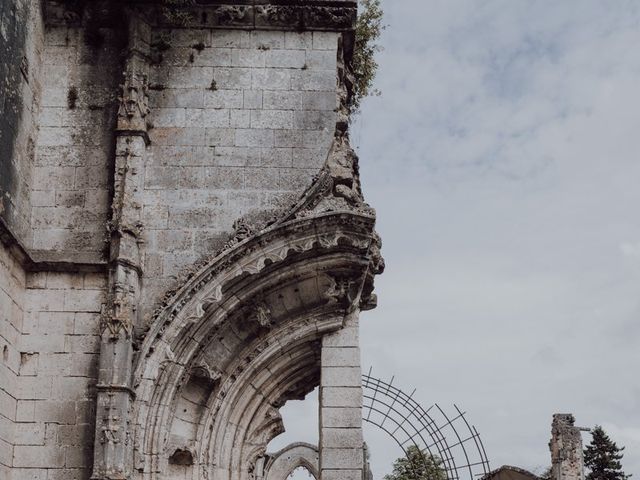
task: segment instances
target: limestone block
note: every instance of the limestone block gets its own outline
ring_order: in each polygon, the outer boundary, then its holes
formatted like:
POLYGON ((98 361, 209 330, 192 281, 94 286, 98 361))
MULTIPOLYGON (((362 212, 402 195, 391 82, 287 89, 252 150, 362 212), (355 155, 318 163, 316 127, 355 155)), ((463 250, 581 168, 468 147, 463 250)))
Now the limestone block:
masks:
POLYGON ((218 89, 214 91, 208 90, 204 92, 204 108, 223 109, 238 109, 243 108, 244 95, 242 90, 226 90, 218 89))
POLYGON ((250 128, 250 111, 244 110, 230 110, 230 126, 234 128, 250 128))
POLYGON ((56 446, 26 446, 16 445, 14 449, 13 465, 17 467, 46 468, 57 468, 64 467, 64 450, 56 446))
POLYGON ((252 68, 242 68, 238 67, 232 68, 221 67, 219 68, 213 69, 213 76, 208 78, 208 85, 204 88, 211 88, 212 83, 212 79, 215 80, 215 88, 222 89, 250 89, 252 84, 252 68))
POLYGON ((337 63, 337 56, 334 50, 314 50, 306 51, 305 60, 306 68, 310 70, 323 70, 329 72, 335 72, 337 63))
POLYGON ((334 112, 322 111, 306 111, 304 112, 294 112, 294 128, 298 129, 317 130, 321 130, 327 127, 327 125, 335 125, 336 115, 334 112))
POLYGON ((42 423, 17 423, 14 427, 14 441, 15 445, 44 445, 45 439, 45 425, 42 423))
POLYGON ((186 109, 185 114, 185 127, 218 127, 222 128, 230 126, 230 114, 228 109, 186 109))
POLYGON ((331 428, 358 428, 362 426, 361 408, 357 407, 323 407, 321 409, 321 426, 331 428))
POLYGON ((243 109, 259 109, 263 108, 263 92, 259 90, 243 90, 243 109))
MULTIPOLYGON (((194 61, 196 65, 219 67, 228 67, 232 65, 232 48, 226 48, 217 47, 213 48, 207 48, 195 55, 194 61)), ((244 32, 236 32, 239 33, 246 33, 244 32)))
POLYGON ((267 128, 284 129, 289 129, 293 128, 293 112, 286 110, 253 110, 251 113, 251 122, 250 124, 252 129, 263 129, 267 128))
MULTIPOLYGON (((265 91, 263 95, 263 108, 266 110, 302 110, 302 93, 297 91, 265 91)), ((282 127, 274 126, 271 128, 292 128, 292 125, 282 127)))
POLYGON ((298 49, 302 50, 311 49, 313 46, 313 39, 312 32, 285 32, 284 43, 284 48, 289 49, 298 49))
MULTIPOLYGON (((297 168, 308 168, 310 169, 319 162, 323 161, 327 156, 327 149, 321 148, 297 148, 293 150, 293 165, 297 168)), ((302 135, 302 140, 304 143, 304 135, 302 135)), ((317 133, 315 130, 313 133, 317 133)))
POLYGON ((18 399, 32 400, 49 399, 52 393, 52 387, 53 379, 50 377, 19 377, 17 384, 16 395, 18 399))
POLYGON ((236 48, 231 50, 231 65, 235 67, 249 67, 256 68, 265 67, 265 63, 266 51, 261 49, 245 49, 247 48, 240 49, 236 48))
POLYGON ((335 334, 331 334, 323 337, 323 347, 353 346, 354 347, 359 345, 359 331, 357 327, 346 327, 335 334))
POLYGON ((35 332, 30 334, 21 336, 19 343, 19 350, 26 352, 37 352, 41 353, 54 352, 60 352, 64 351, 64 334, 40 334, 35 332))
POLYGON ((66 353, 40 353, 38 374, 41 378, 47 376, 51 377, 69 375, 71 368, 72 356, 66 353))
POLYGON ((283 31, 261 31, 257 30, 251 32, 250 41, 250 47, 270 50, 273 49, 280 49, 284 48, 284 40, 285 36, 283 31))
POLYGON ((98 334, 99 317, 99 313, 85 312, 76 312, 74 315, 74 326, 73 335, 94 335, 98 334))
MULTIPOLYGON (((300 72, 288 69, 271 68, 269 69, 254 69, 252 77, 251 88, 255 90, 257 89, 264 90, 287 90, 290 88, 292 75, 300 72)), ((249 88, 244 86, 241 88, 249 88)))
POLYGON ((337 48, 337 44, 338 34, 334 32, 324 32, 314 31, 313 34, 313 49, 318 50, 334 50, 337 48))
MULTIPOLYGON (((234 145, 235 141, 235 131, 231 128, 205 128, 205 143, 208 145, 218 147, 230 147, 234 145)), ((218 151, 216 148, 215 152, 217 155, 218 151)))
POLYGON ((250 43, 250 34, 251 33, 237 30, 213 30, 211 33, 211 45, 215 47, 230 47, 239 48, 244 46, 248 47, 250 43))
POLYGON ((211 87, 211 82, 214 77, 214 70, 212 67, 190 66, 185 67, 175 67, 170 69, 162 68, 156 68, 152 76, 154 82, 169 88, 192 88, 205 89, 211 87))
POLYGON ((13 468, 11 471, 11 477, 7 476, 1 478, 11 478, 11 480, 47 480, 47 475, 50 470, 43 468, 13 468))
POLYGON ((323 430, 321 441, 321 447, 340 448, 352 448, 363 443, 363 436, 361 428, 327 428, 323 430))
POLYGON ((266 52, 265 63, 267 68, 293 68, 300 69, 305 67, 306 57, 304 50, 270 50, 266 52))
POLYGON ((271 169, 251 169, 247 168, 245 171, 246 176, 245 179, 245 188, 250 189, 265 190, 278 189, 278 171, 271 169))
POLYGON ((355 386, 359 386, 361 381, 361 371, 359 367, 323 367, 321 372, 322 378, 322 385, 325 386, 346 387, 355 386))
POLYGON ((153 90, 149 96, 150 106, 153 112, 157 108, 161 107, 168 108, 203 108, 204 104, 204 90, 195 88, 168 88, 164 85, 155 88, 164 88, 158 91, 153 90))
POLYGON ((94 290, 84 290, 80 291, 72 290, 66 290, 64 293, 64 307, 65 311, 74 312, 100 312, 102 304, 105 302, 105 292, 94 290))
POLYGON ((265 148, 260 150, 260 164, 265 167, 291 167, 293 164, 293 149, 289 148, 265 148))
POLYGON ((362 448, 324 448, 323 451, 321 463, 321 467, 323 472, 323 480, 324 480, 324 471, 327 469, 335 469, 354 470, 363 468, 363 453, 362 448))
POLYGON ((152 113, 152 120, 155 127, 185 127, 185 108, 155 108, 152 113))
MULTIPOLYGON (((2 399, 2 403, 0 405, 13 405, 13 411, 15 412, 15 420, 18 422, 33 422, 35 419, 35 412, 36 404, 39 403, 34 400, 18 400, 12 399, 12 403, 8 400, 8 396, 2 397, 2 390, 0 390, 0 399, 2 399)), ((14 417, 14 414, 8 417, 10 418, 14 417)))
POLYGON ((233 166, 237 167, 246 166, 259 166, 261 163, 261 149, 257 147, 217 147, 215 150, 215 164, 222 166, 233 166))
POLYGON ((362 407, 363 398, 362 397, 362 388, 358 386, 356 387, 323 387, 320 392, 322 399, 322 405, 328 407, 362 407))
MULTIPOLYGON (((66 334, 73 333, 74 325, 74 313, 70 312, 39 312, 38 317, 38 334, 66 334)), ((63 295, 62 291, 59 295, 63 295)))
POLYGON ((254 147, 270 147, 274 146, 274 134, 273 130, 263 129, 238 129, 235 133, 235 146, 254 147))
POLYGON ((362 480, 362 471, 358 469, 359 470, 323 470, 322 475, 322 480, 362 480))

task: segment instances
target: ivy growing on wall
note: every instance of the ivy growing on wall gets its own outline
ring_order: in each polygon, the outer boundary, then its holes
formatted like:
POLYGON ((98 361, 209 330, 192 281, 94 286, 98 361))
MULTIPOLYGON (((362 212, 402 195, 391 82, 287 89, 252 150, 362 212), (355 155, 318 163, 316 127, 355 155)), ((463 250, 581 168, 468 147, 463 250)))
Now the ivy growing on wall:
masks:
POLYGON ((378 68, 378 64, 375 59, 375 55, 382 47, 377 42, 384 28, 383 22, 383 11, 381 5, 381 0, 360 0, 359 16, 356 23, 354 52, 352 61, 353 73, 355 78, 352 95, 348 106, 351 113, 357 113, 364 98, 371 95, 380 95, 380 91, 374 88, 374 81, 378 68))

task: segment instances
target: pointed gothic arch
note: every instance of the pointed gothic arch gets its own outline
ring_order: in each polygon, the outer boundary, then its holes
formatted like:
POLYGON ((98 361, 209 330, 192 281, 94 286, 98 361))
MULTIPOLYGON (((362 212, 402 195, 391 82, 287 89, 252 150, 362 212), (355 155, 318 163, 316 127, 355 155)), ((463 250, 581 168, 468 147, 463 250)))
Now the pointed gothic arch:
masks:
POLYGON ((274 454, 268 459, 264 468, 265 471, 264 480, 287 480, 290 475, 299 467, 303 467, 316 479, 320 479, 319 460, 319 455, 317 447, 306 443, 299 442, 291 444, 274 454))
POLYGON ((224 248, 182 285, 156 314, 139 352, 133 374, 135 399, 132 415, 134 468, 150 479, 160 478, 174 452, 190 452, 194 478, 238 479, 255 478, 257 465, 262 461, 268 441, 284 430, 278 410, 287 400, 302 398, 320 384, 320 343, 323 336, 341 329, 347 316, 355 309, 369 308, 375 300, 373 293, 373 276, 382 270, 378 238, 374 231, 374 212, 354 196, 345 195, 346 190, 356 191, 357 184, 346 184, 335 176, 336 171, 326 167, 313 185, 295 206, 278 220, 255 232, 243 222, 236 223, 236 235, 224 248), (190 408, 183 408, 181 399, 190 396, 190 408))

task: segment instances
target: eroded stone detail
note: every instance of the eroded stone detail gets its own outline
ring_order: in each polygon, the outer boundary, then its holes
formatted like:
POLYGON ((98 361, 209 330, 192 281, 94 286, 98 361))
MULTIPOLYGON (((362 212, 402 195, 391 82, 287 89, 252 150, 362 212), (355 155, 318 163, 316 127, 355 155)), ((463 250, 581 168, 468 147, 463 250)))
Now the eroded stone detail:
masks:
MULTIPOLYGON (((93 465, 93 480, 171 477, 178 471, 193 478, 258 479, 265 476, 266 444, 284 430, 279 410, 289 399, 301 399, 321 383, 322 370, 332 358, 322 339, 347 327, 348 320, 372 299, 372 276, 382 270, 374 212, 363 200, 359 183, 357 159, 349 143, 341 107, 336 115, 336 72, 341 92, 347 92, 336 58, 337 43, 352 36, 355 2, 194 2, 185 10, 190 20, 178 26, 160 15, 159 2, 83 2, 46 0, 44 16, 37 14, 47 46, 17 57, 16 74, 33 94, 37 129, 20 139, 25 145, 26 171, 35 165, 30 216, 47 238, 39 244, 44 253, 62 254, 52 260, 28 260, 33 250, 16 248, 32 270, 70 270, 63 275, 52 272, 10 271, 11 280, 22 279, 23 286, 11 286, 12 301, 24 316, 9 319, 24 330, 20 352, 12 344, 2 353, 13 369, 10 395, 32 391, 18 382, 33 383, 34 397, 18 398, 21 421, 32 424, 36 414, 26 411, 38 403, 36 430, 46 424, 53 433, 36 445, 53 467, 34 469, 33 475, 88 477, 93 465), (77 442, 59 449, 55 439, 66 436, 77 442), (307 190, 298 195, 326 158, 325 165, 307 190), (165 291, 164 298, 153 315, 149 309, 165 291), (65 217, 70 212, 84 220, 77 224, 65 217), (48 328, 47 336, 44 347, 38 330, 48 328), (57 367, 66 374, 48 375, 57 367), (94 458, 80 459, 80 450, 94 458)), ((30 446, 9 444, 26 469, 30 446)), ((5 198, 0 201, 0 215, 8 209, 5 198)), ((1 241, 10 236, 2 223, 1 241)))
POLYGON ((552 436, 549 446, 551 451, 552 467, 552 478, 555 480, 584 480, 584 471, 583 448, 581 433, 581 428, 575 426, 575 419, 573 415, 569 414, 554 414, 552 425, 552 436))

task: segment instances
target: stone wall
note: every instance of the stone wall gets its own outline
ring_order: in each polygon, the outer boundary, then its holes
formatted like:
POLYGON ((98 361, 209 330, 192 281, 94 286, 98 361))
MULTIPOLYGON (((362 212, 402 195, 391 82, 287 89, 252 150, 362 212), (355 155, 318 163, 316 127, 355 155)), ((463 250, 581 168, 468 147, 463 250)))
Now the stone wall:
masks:
POLYGON ((78 262, 99 262, 106 247, 106 226, 109 208, 109 185, 113 175, 111 166, 115 143, 113 133, 117 109, 118 84, 121 73, 119 52, 122 47, 122 33, 111 29, 54 28, 47 28, 43 53, 43 86, 32 191, 31 225, 33 230, 33 249, 44 258, 54 260, 70 260, 78 262))
POLYGON ((324 163, 335 131, 337 98, 336 85, 338 34, 330 32, 296 32, 217 30, 155 31, 156 64, 152 69, 150 85, 151 129, 151 160, 146 166, 144 216, 146 258, 144 263, 146 298, 157 299, 181 270, 220 247, 228 237, 234 220, 250 212, 263 211, 276 207, 283 198, 301 193, 324 163), (170 45, 163 44, 165 38, 170 38, 170 45))
POLYGON ((30 190, 35 140, 35 118, 37 114, 40 85, 40 66, 43 26, 39 3, 29 0, 6 0, 0 3, 0 219, 13 231, 19 242, 29 244, 31 240, 30 221, 30 190))
POLYGON ((17 399, 17 386, 21 357, 18 344, 22 328, 23 313, 25 296, 25 276, 22 268, 14 257, 5 249, 1 246, 0 251, 0 395, 0 478, 9 479, 9 469, 12 464, 13 446, 16 441, 15 430, 17 399))
POLYGON ((571 414, 554 414, 552 424, 552 437, 549 445, 551 453, 552 466, 551 477, 554 480, 584 480, 585 475, 584 471, 583 448, 581 433, 581 428, 575 426, 575 417, 571 414))
POLYGON ((99 315, 105 295, 106 276, 95 273, 78 274, 46 272, 27 275, 25 297, 26 309, 19 344, 19 374, 15 396, 16 404, 15 445, 13 449, 13 479, 40 479, 63 480, 88 478, 90 474, 95 420, 95 387, 96 383, 99 339, 99 315))
MULTIPOLYGON (((266 29, 187 28, 152 28, 152 57, 134 51, 120 2, 71 2, 8 0, 0 3, 0 162, 0 462, 0 478, 11 480, 88 479, 91 475, 97 396, 98 358, 110 341, 103 324, 122 320, 122 304, 114 293, 142 285, 130 296, 136 329, 181 273, 225 244, 240 216, 263 216, 298 197, 324 165, 335 135, 338 102, 337 83, 339 31, 348 31, 355 8, 320 2, 311 11, 300 2, 267 6, 209 5, 211 12, 226 7, 255 10, 253 20, 266 29), (139 86, 142 126, 134 132, 122 127, 121 83, 134 54, 145 67, 139 86), (344 21, 332 31, 292 31, 301 25, 264 24, 268 12, 318 13, 311 21, 319 30, 330 29, 334 13, 345 10, 344 21), (129 222, 111 220, 111 201, 120 191, 122 206, 129 222), (125 263, 140 276, 130 283, 112 272, 125 263), (135 149, 116 153, 116 134, 121 143, 134 138, 135 149), (47 10, 45 29, 40 4, 47 10), (111 245, 111 264, 104 255, 111 245), (97 5, 91 12, 82 6, 97 5), (120 234, 127 242, 114 241, 120 234)), ((325 469, 358 471, 361 467, 361 426, 336 433, 337 424, 360 407, 357 344, 345 345, 325 345, 324 421, 336 455, 325 458, 325 469), (351 373, 348 386, 335 381, 340 364, 351 373), (346 450, 342 433, 357 437, 355 454, 346 450), (360 460, 340 464, 343 453, 360 460)), ((327 206, 362 209, 362 198, 348 195, 358 168, 350 164, 339 169, 343 197, 332 197, 332 189, 313 191, 327 206)), ((322 249, 341 247, 336 237, 323 238, 322 249)), ((355 247, 361 262, 367 254, 360 237, 355 247)), ((139 14, 147 33, 157 22, 139 14)), ((129 349, 142 329, 127 337, 129 349)), ((268 261, 283 255, 281 248, 268 261)), ((225 17, 208 15, 217 22, 225 17)), ((374 226, 367 216, 367 229, 374 226)))

